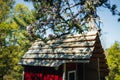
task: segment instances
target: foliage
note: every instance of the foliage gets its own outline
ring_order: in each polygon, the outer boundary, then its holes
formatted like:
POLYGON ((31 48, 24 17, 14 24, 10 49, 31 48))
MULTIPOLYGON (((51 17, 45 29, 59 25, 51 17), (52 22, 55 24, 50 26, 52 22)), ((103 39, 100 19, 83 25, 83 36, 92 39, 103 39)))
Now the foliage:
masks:
POLYGON ((14 12, 14 19, 16 22, 17 23, 22 27, 26 27, 27 25, 32 24, 35 22, 35 19, 33 15, 33 12, 28 9, 28 7, 22 4, 17 4, 15 8, 14 9, 13 14, 14 12))
POLYGON ((9 80, 15 79, 15 80, 19 77, 21 77, 21 74, 19 74, 21 69, 21 68, 22 67, 18 66, 18 62, 21 56, 22 53, 23 55, 23 51, 21 51, 21 47, 17 46, 7 46, 3 48, 2 49, 0 56, 1 60, 0 61, 0 73, 4 75, 4 80, 11 79, 9 80), (13 74, 14 72, 14 76, 13 74))
POLYGON ((0 11, 0 23, 3 21, 7 18, 9 13, 10 13, 10 9, 12 8, 15 1, 16 0, 8 0, 10 1, 6 0, 0 0, 0 6, 1 4, 0 11))
POLYGON ((0 75, 1 73, 4 77, 5 74, 8 74, 6 73, 10 71, 7 71, 9 67, 10 66, 7 67, 6 65, 10 65, 7 63, 10 62, 6 54, 7 53, 10 53, 8 52, 9 50, 10 49, 7 50, 6 46, 5 48, 6 44, 6 41, 5 40, 12 28, 13 30, 14 26, 9 25, 11 24, 6 24, 8 23, 4 21, 7 19, 10 12, 10 8, 11 10, 13 3, 14 5, 14 0, 6 1, 8 0, 0 0, 0 6, 1 4, 0 11, 0 60, 1 58, 0 63, 0 75), (4 52, 5 51, 7 52, 4 52))
POLYGON ((108 58, 108 63, 110 70, 109 77, 108 75, 108 80, 120 80, 120 43, 119 42, 115 42, 108 50, 107 48, 108 58))
MULTIPOLYGON (((25 36, 29 38, 30 41, 31 39, 31 41, 36 39, 38 37, 34 35, 32 37, 28 35, 29 34, 25 31, 27 27, 25 27, 31 24, 35 23, 36 20, 34 16, 34 11, 33 10, 29 10, 28 7, 22 4, 17 4, 16 7, 15 7, 13 12, 14 14, 13 18, 14 18, 15 23, 19 25, 19 27, 20 25, 19 30, 25 30, 23 32, 23 34, 28 34, 25 36), (34 39, 33 40, 33 38, 34 38, 34 39)), ((30 32, 31 34, 33 33, 31 32, 30 32)), ((20 32, 21 32, 22 31, 20 31, 20 32)), ((18 33, 19 33, 19 32, 18 31, 18 33)))
POLYGON ((29 26, 28 25, 29 29, 28 30, 33 32, 31 33, 35 33, 37 32, 41 39, 46 37, 44 35, 48 34, 47 35, 52 33, 54 35, 57 37, 62 35, 69 34, 80 33, 85 32, 87 31, 96 29, 96 24, 99 30, 100 24, 100 18, 98 14, 97 13, 97 8, 100 7, 104 7, 109 9, 114 15, 118 15, 120 14, 117 10, 116 7, 117 9, 116 5, 110 5, 110 4, 109 0, 24 0, 27 1, 33 1, 34 7, 36 10, 36 15, 35 15, 37 20, 39 21, 34 24, 29 26), (50 31, 51 31, 53 32, 50 33, 50 31), (32 30, 35 29, 37 30, 32 30))
POLYGON ((26 52, 28 48, 31 44, 32 42, 28 41, 32 39, 29 38, 28 32, 26 31, 26 27, 28 24, 32 24, 35 20, 34 15, 33 17, 33 12, 28 9, 27 6, 26 6, 22 4, 17 4, 19 5, 16 5, 14 9, 11 9, 12 13, 8 14, 7 17, 8 15, 11 16, 7 18, 0 23, 0 52, 0 74, 3 74, 4 78, 4 80, 21 80, 22 70, 22 66, 18 65, 18 63, 22 55, 26 52))
POLYGON ((14 5, 14 0, 6 1, 8 0, 0 0, 0 6, 1 4, 0 11, 0 46, 4 46, 5 44, 5 38, 7 35, 9 31, 9 29, 12 27, 8 27, 10 26, 5 22, 4 22, 8 17, 9 12, 10 14, 10 8, 11 10, 13 3, 14 5))

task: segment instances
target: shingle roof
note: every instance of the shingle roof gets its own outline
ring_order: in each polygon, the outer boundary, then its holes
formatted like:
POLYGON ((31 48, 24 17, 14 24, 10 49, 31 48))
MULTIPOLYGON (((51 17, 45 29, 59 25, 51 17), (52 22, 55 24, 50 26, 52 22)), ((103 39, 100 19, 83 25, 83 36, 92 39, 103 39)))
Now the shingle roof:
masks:
POLYGON ((99 60, 100 74, 104 76, 108 75, 109 71, 106 58, 104 53, 104 49, 102 48, 98 33, 97 31, 91 31, 93 32, 81 33, 83 34, 69 35, 65 35, 59 38, 53 39, 55 40, 50 40, 45 43, 41 40, 36 40, 35 42, 24 55, 19 62, 19 64, 26 66, 40 66, 53 67, 57 67, 64 63, 74 62, 85 63, 94 63, 99 57, 99 60))
POLYGON ((20 61, 19 64, 26 65, 43 66, 48 66, 53 67, 61 65, 62 63, 71 62, 87 62, 91 61, 89 60, 92 55, 92 53, 94 49, 95 45, 94 47, 96 41, 97 33, 96 31, 92 32, 89 32, 81 34, 73 35, 67 35, 63 36, 58 39, 52 40, 47 41, 47 43, 42 42, 44 41, 38 40, 37 40, 25 54, 20 61))

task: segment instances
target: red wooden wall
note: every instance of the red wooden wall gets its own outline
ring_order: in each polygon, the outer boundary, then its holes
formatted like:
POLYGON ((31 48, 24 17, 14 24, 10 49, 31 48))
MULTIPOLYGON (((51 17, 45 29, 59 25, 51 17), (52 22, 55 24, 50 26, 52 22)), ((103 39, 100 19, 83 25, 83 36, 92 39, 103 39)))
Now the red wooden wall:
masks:
MULTIPOLYGON (((24 80, 63 80, 63 65, 61 65, 58 69, 57 71, 55 68, 47 67, 33 66, 24 66, 24 80)), ((82 80, 82 73, 81 69, 83 69, 79 66, 82 64, 76 65, 76 63, 67 63, 66 66, 66 73, 65 77, 66 75, 66 80, 68 80, 68 72, 71 71, 75 70, 76 72, 77 79, 80 80, 78 79, 82 80), (76 71, 77 70, 79 71, 76 71), (79 76, 81 77, 78 77, 79 76)))
MULTIPOLYGON (((24 66, 24 80, 63 80, 63 65, 61 65, 58 69, 57 71, 55 68, 48 67, 34 66, 24 66)), ((82 79, 89 80, 98 80, 98 73, 97 75, 98 71, 96 69, 92 69, 95 67, 93 67, 94 65, 90 63, 88 63, 84 65, 83 64, 81 63, 67 63, 66 66, 66 73, 65 77, 66 75, 66 80, 68 80, 68 72, 71 71, 75 70, 76 72, 76 80, 84 80, 82 79), (84 70, 83 67, 83 65, 84 66, 84 70)))
POLYGON ((24 80, 62 80, 63 71, 60 67, 58 70, 55 70, 55 68, 44 67, 40 67, 34 66, 36 67, 30 66, 25 66, 24 69, 24 80))

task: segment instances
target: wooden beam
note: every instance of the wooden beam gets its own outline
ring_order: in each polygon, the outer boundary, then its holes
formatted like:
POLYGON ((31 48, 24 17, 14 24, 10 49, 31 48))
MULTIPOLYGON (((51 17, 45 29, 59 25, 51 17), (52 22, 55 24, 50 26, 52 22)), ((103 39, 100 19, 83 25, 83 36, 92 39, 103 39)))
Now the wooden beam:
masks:
MULTIPOLYGON (((97 36, 97 31, 95 32, 89 32, 80 34, 70 35, 72 34, 68 35, 64 35, 59 38, 54 39, 56 40, 63 39, 76 38, 80 37, 78 38, 82 37, 86 37, 89 36, 87 37, 93 36, 97 36)), ((35 41, 37 42, 41 41, 43 40, 39 39, 37 40, 35 41)), ((49 41, 51 41, 50 39, 49 41)))
POLYGON ((66 63, 64 63, 63 66, 63 80, 66 80, 66 63))
MULTIPOLYGON (((39 50, 41 49, 31 50, 27 50, 29 51, 25 53, 30 54, 52 54, 50 53, 55 54, 63 53, 76 54, 82 54, 91 53, 93 51, 94 47, 90 46, 92 47, 83 47, 69 48, 61 48, 47 49, 43 49, 39 50)), ((96 55, 96 54, 95 53, 95 55, 96 55)))
POLYGON ((97 58, 98 70, 98 79, 100 80, 100 69, 99 58, 97 58))
POLYGON ((29 49, 29 50, 42 49, 40 50, 49 49, 63 48, 81 48, 81 47, 85 48, 90 47, 94 47, 95 41, 84 41, 86 42, 81 42, 69 43, 55 44, 48 44, 50 45, 47 44, 43 46, 41 45, 42 46, 35 44, 37 45, 35 45, 30 48, 29 49))

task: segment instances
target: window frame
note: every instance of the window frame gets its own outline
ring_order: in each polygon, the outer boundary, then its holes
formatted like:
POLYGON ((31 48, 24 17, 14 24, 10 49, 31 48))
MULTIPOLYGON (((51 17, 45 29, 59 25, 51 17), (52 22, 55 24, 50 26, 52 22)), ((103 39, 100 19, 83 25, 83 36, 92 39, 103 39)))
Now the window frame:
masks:
POLYGON ((74 80, 76 80, 76 70, 71 70, 73 71, 68 71, 68 80, 70 80, 70 74, 73 73, 74 73, 74 80))

